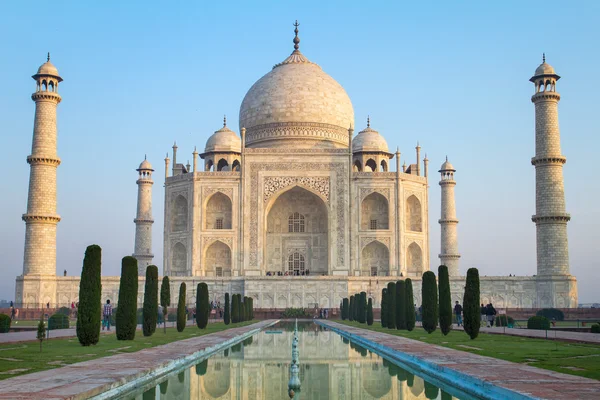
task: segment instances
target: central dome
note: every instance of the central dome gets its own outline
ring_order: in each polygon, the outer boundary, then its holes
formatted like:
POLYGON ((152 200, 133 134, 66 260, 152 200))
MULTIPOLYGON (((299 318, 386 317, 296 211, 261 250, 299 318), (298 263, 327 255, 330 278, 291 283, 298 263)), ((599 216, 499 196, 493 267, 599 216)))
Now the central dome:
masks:
POLYGON ((274 66, 272 70, 257 81, 248 91, 241 104, 239 118, 240 128, 246 128, 246 147, 264 148, 279 147, 310 148, 348 148, 348 129, 353 125, 354 115, 351 101, 343 87, 317 65, 309 61, 297 48, 299 39, 295 37, 296 49, 286 60, 274 66))

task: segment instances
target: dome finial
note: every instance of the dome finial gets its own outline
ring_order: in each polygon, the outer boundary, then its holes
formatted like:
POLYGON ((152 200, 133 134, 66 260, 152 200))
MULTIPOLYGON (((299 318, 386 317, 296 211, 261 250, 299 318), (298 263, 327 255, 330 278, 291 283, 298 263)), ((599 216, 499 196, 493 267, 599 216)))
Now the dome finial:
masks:
POLYGON ((295 51, 298 51, 299 47, 300 40, 298 36, 298 26, 300 25, 296 19, 294 26, 295 26, 295 31, 294 29, 295 34, 295 38, 293 39, 294 47, 295 51))
POLYGON ((446 154, 446 163, 448 160, 448 156, 446 154))
POLYGON ((147 154, 145 154, 145 160, 147 160, 147 154))
POLYGON ((223 127, 226 127, 226 115, 224 115, 223 122, 223 127))
POLYGON ((547 62, 546 61, 545 57, 545 53, 543 53, 543 63, 547 62))
POLYGON ((50 52, 48 52, 47 55, 47 60, 49 63, 50 59, 50 52))
POLYGON ((370 117, 368 114, 367 121, 367 128, 370 128, 370 117))

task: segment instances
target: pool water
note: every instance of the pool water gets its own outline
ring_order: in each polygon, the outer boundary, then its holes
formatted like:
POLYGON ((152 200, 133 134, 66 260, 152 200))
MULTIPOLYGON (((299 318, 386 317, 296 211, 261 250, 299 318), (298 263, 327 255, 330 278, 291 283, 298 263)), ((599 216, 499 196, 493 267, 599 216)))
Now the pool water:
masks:
MULTIPOLYGON (((383 399, 398 400, 421 399, 472 399, 453 389, 448 389, 453 395, 359 345, 312 322, 298 322, 299 374, 301 388, 294 393, 294 399, 383 399)), ((123 398, 140 400, 161 399, 233 399, 237 400, 272 399, 289 399, 288 384, 290 377, 291 354, 294 322, 281 322, 180 372, 164 377, 149 389, 132 393, 123 398)))

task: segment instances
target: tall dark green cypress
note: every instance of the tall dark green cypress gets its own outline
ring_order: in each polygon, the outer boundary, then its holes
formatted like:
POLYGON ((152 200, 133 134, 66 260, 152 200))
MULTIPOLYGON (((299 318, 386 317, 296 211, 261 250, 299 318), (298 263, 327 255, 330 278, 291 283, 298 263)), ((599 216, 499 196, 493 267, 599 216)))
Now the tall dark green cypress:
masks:
POLYGON ((209 316, 210 312, 209 293, 208 287, 206 283, 203 282, 198 284, 197 288, 196 311, 196 320, 198 328, 205 329, 208 323, 209 316))
POLYGON ((387 286, 388 307, 387 324, 388 329, 396 329, 396 286, 395 282, 389 282, 387 286))
POLYGON ((349 305, 349 321, 354 321, 354 296, 350 296, 349 305))
POLYGON ((238 294, 233 294, 232 299, 232 310, 231 314, 232 318, 232 323, 238 323, 239 321, 239 309, 238 294))
POLYGON ((387 306, 388 302, 387 295, 387 288, 383 288, 382 290, 381 301, 380 316, 381 324, 382 328, 387 328, 387 312, 388 314, 387 306))
POLYGON ((117 340, 134 340, 137 326, 137 305, 138 283, 138 270, 137 259, 131 256, 127 256, 122 259, 122 264, 116 316, 116 334, 117 340))
POLYGON ((164 332, 166 335, 166 323, 168 319, 168 308, 170 305, 171 301, 170 288, 170 284, 168 276, 164 276, 162 281, 161 288, 161 305, 163 309, 164 332))
POLYGON ((479 274, 477 268, 470 268, 467 272, 465 291, 463 299, 464 331, 469 335, 471 339, 475 339, 478 335, 480 326, 480 287, 479 274))
POLYGON ((251 297, 249 297, 250 305, 250 320, 253 320, 254 318, 254 313, 253 298, 251 297))
POLYGON ((185 311, 186 303, 186 285, 183 281, 180 286, 179 292, 179 296, 177 310, 177 332, 181 332, 185 329, 186 323, 186 315, 185 311))
POLYGON ((225 293, 225 300, 224 319, 224 323, 225 325, 229 325, 231 321, 231 313, 230 315, 231 310, 230 301, 230 297, 229 293, 225 293))
POLYGON ((358 311, 359 315, 358 315, 360 324, 361 323, 365 323, 367 318, 367 299, 366 292, 362 291, 364 292, 360 292, 359 298, 358 311))
POLYGON ((102 315, 101 309, 102 305, 101 292, 101 248, 97 245, 91 245, 86 248, 80 282, 78 315, 76 329, 78 339, 81 345, 86 346, 98 344, 99 339, 102 315))
POLYGON ((441 332, 445 335, 449 333, 452 327, 452 302, 451 297, 449 275, 447 266, 441 264, 438 269, 439 301, 439 323, 441 332))
POLYGON ((405 301, 406 308, 406 329, 411 332, 414 329, 416 320, 415 307, 413 291, 412 281, 409 277, 405 280, 405 284, 406 302, 405 301))
POLYGON ((424 329, 429 333, 430 333, 436 330, 438 318, 438 296, 436 279, 435 274, 431 271, 426 271, 422 277, 422 324, 424 329))
POLYGON ((150 336, 155 332, 157 323, 158 313, 158 268, 154 265, 149 265, 146 270, 146 275, 143 308, 143 322, 142 327, 144 336, 150 336))
POLYGON ((368 327, 373 325, 373 309, 372 298, 370 298, 368 299, 367 310, 367 315, 366 317, 368 327))
POLYGON ((401 280, 396 282, 396 328, 399 330, 406 329, 406 307, 405 303, 406 299, 405 286, 405 282, 401 280))
POLYGON ((342 302, 342 310, 341 312, 343 321, 348 319, 349 303, 348 298, 344 298, 342 302))

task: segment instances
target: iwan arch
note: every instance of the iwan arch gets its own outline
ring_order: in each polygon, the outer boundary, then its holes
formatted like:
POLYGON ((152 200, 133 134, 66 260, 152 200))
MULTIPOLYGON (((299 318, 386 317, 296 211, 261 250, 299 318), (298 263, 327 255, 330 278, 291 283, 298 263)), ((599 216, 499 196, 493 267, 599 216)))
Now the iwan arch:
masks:
MULTIPOLYGON (((390 281, 409 277, 414 280, 416 302, 420 305, 420 281, 422 273, 439 264, 438 260, 430 260, 428 187, 431 176, 427 158, 422 159, 419 145, 412 162, 401 164, 400 151, 390 152, 385 138, 366 121, 366 127, 355 135, 353 106, 343 87, 299 51, 299 39, 296 34, 293 53, 256 82, 248 91, 239 110, 239 136, 226 123, 208 139, 202 153, 192 150, 193 165, 178 162, 179 148, 174 144, 171 160, 167 155, 164 172, 165 193, 162 273, 171 277, 173 294, 181 281, 188 282, 188 303, 194 303, 195 283, 207 281, 213 298, 222 301, 226 291, 253 297, 257 308, 309 307, 337 307, 347 295, 366 290, 378 308, 381 290, 390 281)), ((37 255, 31 243, 44 239, 55 240, 56 208, 38 210, 44 220, 35 219, 38 196, 49 191, 35 185, 49 185, 36 179, 29 192, 31 206, 24 218, 28 225, 23 276, 17 277, 17 303, 34 306, 48 302, 67 305, 78 300, 78 278, 55 276, 56 262, 54 254, 37 255)), ((503 307, 577 306, 576 280, 568 272, 568 263, 559 267, 537 267, 545 273, 537 277, 482 277, 482 300, 503 307)), ((58 82, 48 94, 41 81, 34 96, 37 105, 31 173, 52 173, 57 168, 55 111, 60 97, 56 91, 61 79, 49 60, 33 78, 58 82), (35 142, 48 142, 36 156, 35 142), (42 169, 36 160, 46 156, 42 169)), ((442 194, 442 247, 439 258, 451 268, 453 299, 462 301, 464 278, 459 276, 456 208, 454 202, 454 167, 447 161, 440 167, 442 194)), ((151 238, 153 166, 145 159, 138 169, 138 209, 134 255, 140 262, 140 276, 149 263, 161 264, 160 260, 153 260, 151 238)), ((547 215, 542 203, 535 219, 538 224, 538 239, 550 243, 561 236, 569 214, 547 215)), ((103 298, 117 299, 119 277, 103 277, 103 298)), ((535 164, 552 163, 553 177, 557 178, 557 156, 540 154, 535 164)), ((540 116, 537 144, 557 130, 547 130, 540 116)), ((537 90, 534 98, 546 103, 551 94, 537 90)), ((553 108, 543 104, 543 116, 551 115, 553 108)), ((53 203, 43 200, 40 207, 53 203)))

